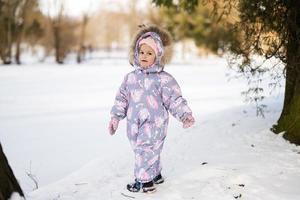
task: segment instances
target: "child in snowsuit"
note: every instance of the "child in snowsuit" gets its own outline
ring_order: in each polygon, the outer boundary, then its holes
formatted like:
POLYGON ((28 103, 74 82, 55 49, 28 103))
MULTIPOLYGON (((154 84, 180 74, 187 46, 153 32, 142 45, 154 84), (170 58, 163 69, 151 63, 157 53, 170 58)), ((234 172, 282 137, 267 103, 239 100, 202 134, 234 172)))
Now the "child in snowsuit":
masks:
POLYGON ((156 191, 154 185, 165 181, 161 175, 161 169, 160 156, 166 135, 169 117, 168 111, 177 119, 183 123, 183 127, 187 128, 193 125, 195 121, 192 115, 192 110, 188 107, 187 102, 182 96, 180 88, 175 79, 168 73, 164 71, 164 66, 170 57, 171 45, 171 38, 169 33, 155 26, 149 26, 141 29, 134 39, 130 54, 130 63, 135 69, 126 75, 117 93, 114 105, 111 110, 111 120, 109 124, 109 130, 110 134, 114 134, 118 126, 119 121, 123 119, 127 116, 127 135, 135 154, 135 167, 134 171, 135 179, 134 183, 127 185, 127 189, 132 192, 137 192, 141 191, 147 193, 156 191))

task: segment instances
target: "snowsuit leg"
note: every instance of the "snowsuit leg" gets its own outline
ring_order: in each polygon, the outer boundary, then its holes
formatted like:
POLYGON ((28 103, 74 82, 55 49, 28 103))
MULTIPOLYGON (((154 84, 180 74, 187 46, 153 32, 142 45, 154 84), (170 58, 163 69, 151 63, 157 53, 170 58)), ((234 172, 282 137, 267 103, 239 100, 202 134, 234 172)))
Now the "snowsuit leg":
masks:
POLYGON ((157 176, 161 171, 160 155, 161 153, 166 135, 167 125, 167 121, 163 126, 156 127, 155 123, 144 122, 140 127, 137 123, 131 124, 127 124, 127 134, 135 154, 135 163, 134 174, 136 179, 141 182, 148 182, 153 180, 155 176, 157 176))

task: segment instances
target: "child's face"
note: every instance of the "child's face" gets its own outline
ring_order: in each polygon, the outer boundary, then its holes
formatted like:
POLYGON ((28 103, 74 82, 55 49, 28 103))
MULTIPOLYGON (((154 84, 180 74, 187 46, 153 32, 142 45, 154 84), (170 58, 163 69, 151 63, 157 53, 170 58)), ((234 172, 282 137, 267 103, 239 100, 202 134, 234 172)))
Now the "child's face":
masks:
POLYGON ((148 45, 146 44, 142 44, 139 51, 139 63, 143 68, 147 68, 153 64, 155 60, 155 53, 153 49, 148 45))

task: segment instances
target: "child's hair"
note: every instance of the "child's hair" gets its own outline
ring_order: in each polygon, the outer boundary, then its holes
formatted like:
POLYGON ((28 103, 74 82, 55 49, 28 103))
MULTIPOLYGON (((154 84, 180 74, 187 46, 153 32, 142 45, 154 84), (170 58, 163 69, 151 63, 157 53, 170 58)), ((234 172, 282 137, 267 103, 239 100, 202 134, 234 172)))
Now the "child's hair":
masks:
POLYGON ((137 42, 141 36, 148 32, 154 32, 158 34, 162 42, 162 44, 164 48, 164 53, 162 57, 160 62, 162 66, 170 62, 172 55, 172 38, 170 33, 169 32, 154 25, 147 26, 143 25, 144 26, 139 26, 139 29, 133 38, 133 40, 130 47, 129 56, 129 61, 132 66, 134 63, 134 56, 136 44, 137 42))

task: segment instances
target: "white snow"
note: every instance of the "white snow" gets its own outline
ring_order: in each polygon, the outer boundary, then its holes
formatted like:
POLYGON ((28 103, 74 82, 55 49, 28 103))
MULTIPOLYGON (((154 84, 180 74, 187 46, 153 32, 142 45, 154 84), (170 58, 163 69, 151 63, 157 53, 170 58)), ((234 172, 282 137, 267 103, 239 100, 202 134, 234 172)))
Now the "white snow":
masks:
POLYGON ((268 130, 279 118, 283 100, 282 89, 266 99, 267 108, 265 114, 266 118, 256 118, 254 105, 244 103, 240 94, 247 86, 242 80, 228 81, 225 75, 228 71, 225 60, 213 58, 199 60, 189 64, 175 64, 166 66, 166 70, 176 78, 196 118, 196 125, 189 129, 183 129, 180 123, 171 116, 168 133, 162 156, 163 169, 162 173, 166 180, 162 185, 157 186, 157 192, 153 194, 132 194, 125 190, 125 185, 133 180, 133 154, 126 136, 125 120, 122 121, 116 135, 110 136, 107 131, 110 110, 117 90, 125 74, 133 69, 126 60, 114 62, 108 61, 85 63, 81 65, 69 64, 64 65, 46 64, 28 64, 24 66, 0 66, 0 140, 7 157, 29 200, 64 200, 101 199, 105 200, 142 199, 176 200, 181 199, 224 200, 230 199, 261 200, 293 200, 300 199, 300 148, 284 140, 281 135, 276 135, 268 130), (25 172, 33 173, 38 181, 39 189, 32 191, 34 185, 25 172))
POLYGON ((14 192, 9 199, 10 200, 26 200, 24 198, 19 195, 19 193, 15 192, 14 192))

